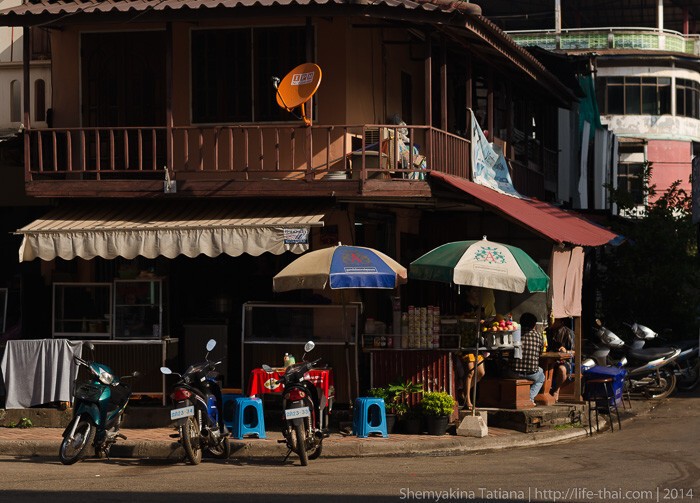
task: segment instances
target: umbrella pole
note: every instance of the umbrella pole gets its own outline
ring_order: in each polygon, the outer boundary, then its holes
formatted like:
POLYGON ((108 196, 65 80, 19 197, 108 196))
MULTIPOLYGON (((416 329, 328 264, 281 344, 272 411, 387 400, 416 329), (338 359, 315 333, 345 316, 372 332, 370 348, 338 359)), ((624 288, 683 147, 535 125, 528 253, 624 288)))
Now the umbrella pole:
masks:
POLYGON ((347 372, 347 384, 348 398, 351 404, 353 403, 352 399, 351 382, 351 374, 349 352, 349 343, 347 329, 347 318, 346 305, 344 297, 344 293, 343 290, 340 291, 342 307, 343 315, 343 334, 345 342, 345 352, 347 372))
MULTIPOLYGON (((477 394, 478 374, 478 367, 479 363, 478 359, 479 353, 479 339, 481 334, 479 325, 477 325, 476 349, 474 366, 473 370, 474 374, 472 378, 474 385, 474 389, 472 403, 472 416, 476 416, 476 398, 477 394)), ((480 291, 478 311, 478 316, 481 320, 481 312, 483 301, 483 289, 484 288, 480 287, 480 291)))

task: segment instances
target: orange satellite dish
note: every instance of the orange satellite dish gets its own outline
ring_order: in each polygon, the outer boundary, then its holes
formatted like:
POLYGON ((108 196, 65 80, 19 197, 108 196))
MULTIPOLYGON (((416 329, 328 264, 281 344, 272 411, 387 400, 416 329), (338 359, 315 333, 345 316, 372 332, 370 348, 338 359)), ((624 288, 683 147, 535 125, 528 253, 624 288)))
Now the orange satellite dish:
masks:
POLYGON ((277 84, 278 79, 273 78, 277 92, 276 100, 279 106, 290 112, 295 108, 301 106, 302 119, 307 126, 311 125, 311 121, 306 115, 305 104, 315 93, 320 85, 322 74, 320 67, 313 63, 305 63, 296 67, 292 70, 277 84))

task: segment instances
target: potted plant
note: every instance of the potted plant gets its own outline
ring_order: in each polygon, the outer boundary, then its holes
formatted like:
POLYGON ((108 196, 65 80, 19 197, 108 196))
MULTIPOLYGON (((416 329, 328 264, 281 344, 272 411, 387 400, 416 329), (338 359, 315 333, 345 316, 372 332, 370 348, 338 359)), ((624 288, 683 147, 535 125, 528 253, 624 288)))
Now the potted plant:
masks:
POLYGON ((453 397, 449 394, 445 392, 428 392, 424 394, 420 404, 421 411, 426 418, 426 423, 428 434, 435 435, 444 435, 447 429, 449 422, 450 415, 453 413, 456 403, 453 397))
POLYGON ((401 432, 408 434, 417 434, 421 433, 421 416, 419 410, 409 405, 409 399, 411 394, 423 392, 423 387, 421 383, 414 383, 403 378, 399 378, 388 386, 388 391, 392 396, 393 403, 392 407, 399 419, 401 426, 401 432))

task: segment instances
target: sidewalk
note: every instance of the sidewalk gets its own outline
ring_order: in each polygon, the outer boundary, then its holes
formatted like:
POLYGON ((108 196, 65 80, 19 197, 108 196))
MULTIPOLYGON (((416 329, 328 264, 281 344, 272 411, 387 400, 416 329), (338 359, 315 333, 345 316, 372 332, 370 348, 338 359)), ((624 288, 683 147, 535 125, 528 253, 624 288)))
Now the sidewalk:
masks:
MULTIPOLYGON (((333 433, 323 443, 323 457, 407 456, 424 455, 440 455, 498 450, 508 448, 550 444, 587 436, 587 430, 582 427, 572 427, 561 429, 548 429, 532 433, 522 433, 514 430, 489 427, 488 436, 483 438, 464 437, 453 435, 440 436, 392 434, 387 438, 376 437, 360 438, 333 433)), ((153 428, 149 429, 123 429, 122 433, 127 436, 127 441, 120 440, 112 447, 111 456, 117 458, 152 458, 179 461, 184 458, 184 452, 172 435, 177 432, 172 428, 153 428)), ((0 427, 0 456, 28 456, 57 457, 63 428, 34 427, 25 429, 0 427)), ((287 451, 285 445, 277 442, 282 436, 280 432, 267 431, 268 439, 247 438, 240 440, 231 439, 232 449, 232 458, 250 459, 257 458, 283 458, 287 451)))

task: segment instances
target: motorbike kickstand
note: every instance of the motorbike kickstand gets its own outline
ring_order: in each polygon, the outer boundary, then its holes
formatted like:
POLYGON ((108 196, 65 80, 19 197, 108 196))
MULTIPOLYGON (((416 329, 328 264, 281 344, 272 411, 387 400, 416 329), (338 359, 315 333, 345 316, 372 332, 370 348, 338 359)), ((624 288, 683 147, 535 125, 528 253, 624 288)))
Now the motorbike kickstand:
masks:
POLYGON ((288 449, 288 450, 282 462, 283 463, 285 463, 289 457, 292 452, 292 449, 288 449))

